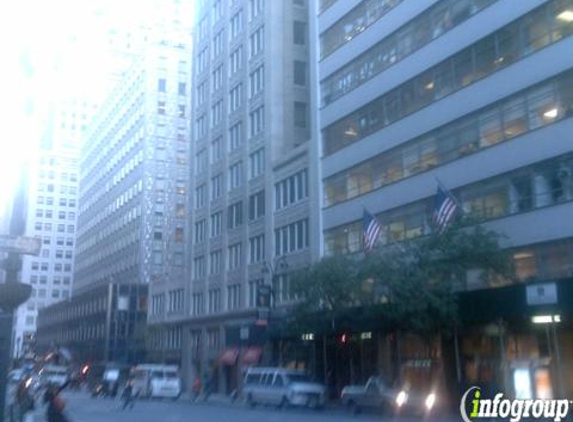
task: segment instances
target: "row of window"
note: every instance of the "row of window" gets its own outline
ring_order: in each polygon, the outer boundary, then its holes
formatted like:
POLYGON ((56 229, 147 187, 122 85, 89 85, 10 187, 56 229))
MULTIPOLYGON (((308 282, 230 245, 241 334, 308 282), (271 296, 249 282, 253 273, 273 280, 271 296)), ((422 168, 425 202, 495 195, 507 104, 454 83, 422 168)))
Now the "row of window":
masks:
MULTIPOLYGON (((39 183, 38 188, 38 192, 46 192, 51 193, 55 192, 55 185, 53 184, 49 184, 39 183)), ((68 193, 73 195, 77 194, 77 187, 75 186, 61 185, 60 188, 60 193, 63 194, 68 194, 68 193)))
MULTIPOLYGON (((499 218, 566 202, 573 200, 573 156, 568 154, 527 167, 456 189, 453 193, 463 207, 464 212, 479 221, 499 218)), ((399 241, 429 234, 434 229, 431 223, 434 210, 434 196, 416 202, 383 212, 377 216, 383 228, 379 239, 381 244, 387 244, 391 239, 399 241)), ((363 248, 363 236, 362 219, 342 226, 326 230, 324 234, 325 255, 333 255, 360 252, 363 248)))
MULTIPOLYGON (((264 106, 262 105, 249 112, 249 137, 254 137, 263 132, 265 125, 264 106)), ((199 140, 208 134, 207 118, 206 114, 202 114, 195 122, 195 128, 196 140, 199 140)), ((212 107, 212 122, 213 126, 218 125, 222 123, 223 111, 222 106, 224 102, 220 101, 212 107)), ((230 128, 229 137, 231 143, 233 137, 242 138, 242 123, 237 123, 230 128)))
MULTIPOLYGON (((56 180, 56 172, 53 170, 45 170, 43 169, 39 171, 39 175, 40 179, 56 180)), ((63 172, 59 174, 61 181, 66 182, 68 181, 72 182, 76 182, 78 181, 78 177, 76 173, 71 173, 63 172)))
POLYGON ((306 169, 304 169, 280 181, 275 184, 275 209, 279 210, 296 203, 308 197, 308 173, 306 169))
MULTIPOLYGON (((265 203, 264 190, 263 190, 249 196, 248 210, 249 220, 252 221, 260 218, 265 215, 265 203)), ((229 220, 228 227, 233 228, 237 227, 243 223, 243 217, 242 202, 241 202, 230 205, 228 216, 229 220)), ((219 211, 211 215, 212 228, 211 229, 211 237, 220 235, 221 233, 223 221, 223 211, 219 211)), ((196 225, 196 240, 200 242, 204 240, 204 236, 206 227, 199 221, 196 225), (199 226, 203 230, 197 230, 199 226)), ((197 199, 197 207, 204 206, 204 185, 201 185, 195 193, 203 196, 197 199)))
POLYGON ((385 127, 430 104, 439 100, 445 96, 489 75, 549 44, 556 42, 573 33, 573 22, 562 17, 568 7, 573 9, 573 0, 553 0, 492 34, 390 91, 358 110, 323 129, 324 154, 331 154, 385 127))
POLYGON ((304 219, 275 229, 275 255, 279 256, 298 251, 308 248, 309 244, 309 223, 308 219, 304 219))
MULTIPOLYGON (((37 231, 52 231, 52 223, 46 223, 36 222, 34 225, 34 229, 37 231)), ((74 233, 75 230, 74 225, 67 225, 67 229, 65 224, 57 224, 57 232, 60 233, 65 233, 66 231, 67 230, 67 233, 74 233)))
MULTIPOLYGON (((158 92, 162 93, 166 93, 167 91, 167 79, 165 78, 160 78, 158 79, 157 88, 158 92)), ((177 92, 179 96, 186 96, 186 92, 187 86, 186 82, 178 82, 177 88, 177 92)))
MULTIPOLYGON (((35 271, 49 271, 50 263, 46 262, 43 262, 39 263, 35 261, 31 263, 31 269, 35 271)), ((68 264, 56 263, 54 265, 53 263, 54 269, 55 271, 60 272, 64 271, 67 272, 71 272, 72 270, 72 264, 68 264)))
MULTIPOLYGON (((53 218, 54 214, 53 210, 49 210, 37 209, 35 213, 36 217, 41 218, 53 218)), ((65 211, 59 211, 58 214, 58 219, 66 219, 74 221, 76 217, 76 213, 74 212, 70 212, 66 213, 65 211)))
MULTIPOLYGON (((48 196, 50 197, 38 196, 36 201, 38 205, 44 205, 44 204, 49 206, 54 205, 54 197, 48 196)), ((76 207, 77 202, 75 198, 60 198, 59 201, 59 205, 62 206, 67 206, 72 208, 76 207)))
MULTIPOLYGON (((56 259, 57 258, 61 259, 63 258, 68 259, 72 259, 73 257, 73 252, 70 250, 65 250, 67 251, 61 250, 56 250, 54 255, 56 259)), ((43 258, 50 258, 51 254, 50 253, 50 249, 48 249, 42 248, 40 256, 43 258)))
MULTIPOLYGON (((66 238, 62 237, 57 237, 56 240, 56 245, 61 246, 65 245, 68 246, 73 246, 74 244, 74 239, 70 237, 66 238)), ((53 239, 49 236, 44 236, 42 239, 42 244, 45 245, 51 245, 51 240, 53 239)), ((38 235, 37 238, 41 238, 38 235)))
POLYGON ((321 58, 326 57, 361 33, 371 25, 377 21, 389 11, 402 2, 402 0, 363 0, 355 7, 333 25, 320 35, 321 51, 321 58))
MULTIPOLYGON (((30 284, 41 284, 45 285, 48 284, 48 276, 43 275, 37 276, 39 275, 31 275, 30 278, 30 284)), ((65 277, 54 276, 51 284, 56 285, 66 285, 66 286, 71 284, 71 277, 63 276, 65 277)))
POLYGON ((569 71, 551 80, 530 88, 471 114, 414 139, 333 176, 326 178, 324 182, 324 197, 325 207, 347 200, 424 171, 464 157, 468 155, 573 115, 573 71, 569 71))
MULTIPOLYGON (((50 289, 50 297, 53 299, 68 299, 70 296, 70 291, 68 290, 50 289)), ((41 288, 37 289, 33 287, 31 293, 31 298, 38 298, 42 299, 48 297, 47 291, 49 290, 41 288)))
POLYGON ((441 0, 396 31, 388 36, 354 60, 330 76, 324 79, 321 84, 323 105, 329 104, 400 61, 404 58, 471 17, 497 0, 441 0))

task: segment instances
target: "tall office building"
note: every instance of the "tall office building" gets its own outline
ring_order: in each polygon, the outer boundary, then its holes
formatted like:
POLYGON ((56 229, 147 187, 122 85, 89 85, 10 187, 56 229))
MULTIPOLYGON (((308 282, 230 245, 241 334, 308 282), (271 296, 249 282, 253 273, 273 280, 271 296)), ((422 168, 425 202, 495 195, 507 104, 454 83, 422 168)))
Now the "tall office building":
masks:
MULTIPOLYGON (((324 251, 325 255, 348 254, 362 251, 362 207, 376 214, 387 235, 380 242, 409 240, 430 233, 437 178, 451 191, 466 213, 480 220, 485 227, 506 235, 503 246, 511 249, 520 283, 501 282, 468 276, 461 312, 466 324, 460 333, 458 371, 459 381, 472 385, 497 385, 509 394, 540 397, 571 394, 571 345, 569 287, 573 271, 573 158, 570 137, 573 126, 573 10, 572 0, 537 0, 518 2, 507 0, 423 0, 412 2, 396 0, 349 1, 321 0, 318 20, 321 50, 318 69, 320 81, 324 251), (532 323, 531 316, 552 313, 557 335, 552 341, 546 330, 532 323)), ((414 339, 403 346, 402 365, 429 370, 434 367, 436 356, 428 356, 414 339)))
POLYGON ((312 248, 318 250, 308 234, 318 222, 309 210, 310 180, 317 168, 310 165, 314 153, 308 142, 311 133, 309 75, 308 9, 305 1, 215 0, 198 2, 194 35, 194 49, 191 162, 190 204, 188 241, 191 271, 182 286, 151 284, 149 323, 153 333, 151 353, 157 358, 181 363, 189 386, 195 376, 210 376, 217 390, 230 392, 238 385, 241 367, 263 360, 269 362, 272 358, 270 351, 262 349, 267 339, 265 329, 255 324, 257 317, 256 299, 258 286, 271 286, 274 308, 271 313, 271 323, 294 298, 289 288, 290 274, 308 265, 312 248))
POLYGON ((31 157, 28 204, 26 227, 26 235, 36 237, 42 240, 42 248, 39 256, 23 256, 22 263, 21 282, 33 285, 31 298, 17 309, 14 327, 14 355, 20 357, 33 348, 37 322, 38 310, 59 301, 70 299, 73 277, 75 238, 77 214, 79 155, 81 138, 94 111, 96 105, 86 100, 75 98, 62 99, 51 111, 37 156, 31 157))

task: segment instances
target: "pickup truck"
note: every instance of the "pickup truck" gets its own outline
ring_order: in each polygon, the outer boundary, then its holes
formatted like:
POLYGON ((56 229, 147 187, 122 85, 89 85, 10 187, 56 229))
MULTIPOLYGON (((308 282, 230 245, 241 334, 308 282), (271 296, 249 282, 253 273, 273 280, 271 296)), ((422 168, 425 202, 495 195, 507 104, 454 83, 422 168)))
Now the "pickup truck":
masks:
POLYGON ((380 377, 370 377, 365 385, 350 385, 343 388, 341 395, 341 403, 355 413, 361 412, 363 408, 378 409, 389 413, 396 414, 405 412, 421 415, 428 415, 434 412, 437 399, 434 391, 421 389, 417 391, 406 386, 400 389, 396 389, 389 387, 387 383, 380 377))
POLYGON ((354 413, 360 413, 365 408, 372 408, 387 411, 393 409, 397 395, 397 392, 392 389, 386 384, 382 378, 378 377, 370 377, 365 385, 351 385, 344 387, 341 393, 341 404, 346 407, 354 413))

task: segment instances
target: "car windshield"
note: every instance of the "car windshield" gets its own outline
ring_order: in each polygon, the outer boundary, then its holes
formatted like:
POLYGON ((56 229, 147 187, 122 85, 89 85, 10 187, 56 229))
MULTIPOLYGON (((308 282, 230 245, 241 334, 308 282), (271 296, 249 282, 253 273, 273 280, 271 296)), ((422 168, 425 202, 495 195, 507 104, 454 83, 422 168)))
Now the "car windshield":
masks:
POLYGON ((166 371, 165 374, 165 378, 170 379, 174 379, 178 378, 178 376, 177 372, 171 371, 166 371))
POLYGON ((287 377, 290 383, 298 382, 310 382, 310 381, 309 377, 305 374, 288 374, 287 377))

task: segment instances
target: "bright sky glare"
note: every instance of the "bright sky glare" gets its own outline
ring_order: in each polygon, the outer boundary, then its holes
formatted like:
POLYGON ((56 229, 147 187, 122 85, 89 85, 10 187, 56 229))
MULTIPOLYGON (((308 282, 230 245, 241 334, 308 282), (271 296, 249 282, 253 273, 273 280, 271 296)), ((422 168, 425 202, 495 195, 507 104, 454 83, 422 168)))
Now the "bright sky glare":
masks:
POLYGON ((43 131, 49 103, 72 92, 86 94, 103 92, 106 82, 102 77, 103 69, 113 65, 110 61, 104 35, 110 27, 129 27, 135 24, 147 21, 150 9, 147 0, 17 0, 4 3, 0 17, 0 48, 2 52, 0 87, 2 94, 0 113, 2 117, 2 139, 0 143, 0 211, 11 196, 16 183, 18 169, 22 162, 33 161, 43 131))

